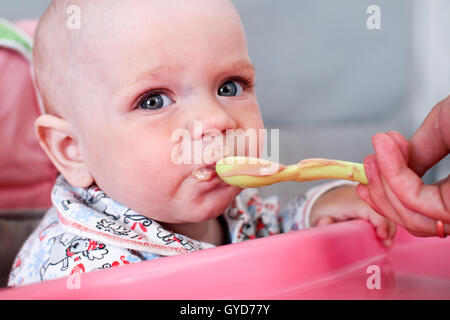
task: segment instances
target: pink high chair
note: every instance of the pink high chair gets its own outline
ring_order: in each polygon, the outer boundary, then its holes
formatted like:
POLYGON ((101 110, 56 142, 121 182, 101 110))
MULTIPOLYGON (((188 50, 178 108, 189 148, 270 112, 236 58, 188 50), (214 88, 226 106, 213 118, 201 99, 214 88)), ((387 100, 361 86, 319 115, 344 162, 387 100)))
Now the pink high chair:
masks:
MULTIPOLYGON (((371 225, 364 221, 350 221, 329 226, 315 228, 214 248, 199 252, 134 264, 122 265, 106 270, 79 274, 75 276, 22 287, 0 289, 0 299, 450 299, 450 239, 413 237, 401 227, 391 248, 386 248, 379 242, 371 225)), ((50 205, 50 190, 58 173, 41 149, 34 135, 34 121, 40 112, 30 74, 31 40, 36 21, 27 21, 12 25, 0 20, 0 272, 3 287, 14 258, 23 242, 50 205)))

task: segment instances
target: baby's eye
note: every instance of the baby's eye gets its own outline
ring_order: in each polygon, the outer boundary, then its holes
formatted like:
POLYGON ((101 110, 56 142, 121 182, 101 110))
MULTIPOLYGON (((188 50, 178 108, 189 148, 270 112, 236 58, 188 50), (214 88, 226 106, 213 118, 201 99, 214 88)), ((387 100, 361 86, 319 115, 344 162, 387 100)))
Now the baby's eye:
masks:
POLYGON ((241 85, 236 81, 227 81, 219 88, 218 93, 219 96, 229 96, 229 97, 233 96, 237 96, 243 93, 243 89, 241 85))
POLYGON ((175 102, 166 95, 161 93, 156 93, 158 94, 149 94, 145 96, 140 100, 138 104, 138 108, 148 110, 155 110, 172 105, 175 102))

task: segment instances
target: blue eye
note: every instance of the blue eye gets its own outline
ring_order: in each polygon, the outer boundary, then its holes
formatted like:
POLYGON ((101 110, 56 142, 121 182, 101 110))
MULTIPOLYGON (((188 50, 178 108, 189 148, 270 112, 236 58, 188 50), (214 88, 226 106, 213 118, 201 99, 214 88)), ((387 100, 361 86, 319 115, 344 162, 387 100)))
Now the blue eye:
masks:
POLYGON ((145 96, 140 100, 138 104, 138 108, 146 110, 154 110, 161 109, 161 108, 169 106, 174 103, 174 101, 170 99, 167 95, 160 93, 156 94, 149 94, 145 96))
POLYGON ((219 88, 218 93, 219 96, 227 96, 231 97, 233 96, 237 96, 243 93, 243 89, 241 85, 236 81, 227 81, 219 88))

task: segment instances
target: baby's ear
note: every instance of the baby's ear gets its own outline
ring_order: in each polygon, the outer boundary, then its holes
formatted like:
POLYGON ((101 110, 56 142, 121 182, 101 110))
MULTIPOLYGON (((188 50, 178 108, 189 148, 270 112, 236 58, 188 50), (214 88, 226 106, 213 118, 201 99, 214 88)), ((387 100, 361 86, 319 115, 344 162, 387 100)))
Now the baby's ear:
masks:
POLYGON ((84 188, 92 184, 94 180, 81 154, 79 140, 71 124, 67 121, 52 115, 45 114, 40 116, 35 122, 35 129, 39 143, 55 166, 72 186, 84 188))

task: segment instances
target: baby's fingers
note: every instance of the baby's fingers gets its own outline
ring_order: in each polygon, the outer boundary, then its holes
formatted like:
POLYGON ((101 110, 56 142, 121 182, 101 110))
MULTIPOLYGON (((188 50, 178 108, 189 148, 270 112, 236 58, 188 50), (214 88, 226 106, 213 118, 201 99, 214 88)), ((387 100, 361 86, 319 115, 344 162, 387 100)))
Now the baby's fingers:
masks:
POLYGON ((331 217, 323 217, 319 219, 316 225, 317 227, 322 226, 330 225, 331 224, 335 223, 335 220, 331 217))
POLYGON ((385 246, 389 246, 391 245, 396 232, 396 225, 392 222, 380 215, 372 211, 368 215, 368 219, 373 226, 374 226, 377 237, 382 241, 385 246))
POLYGON ((389 246, 391 246, 397 230, 397 225, 393 222, 389 220, 385 219, 388 221, 388 234, 387 238, 383 241, 383 244, 388 247, 389 246))

